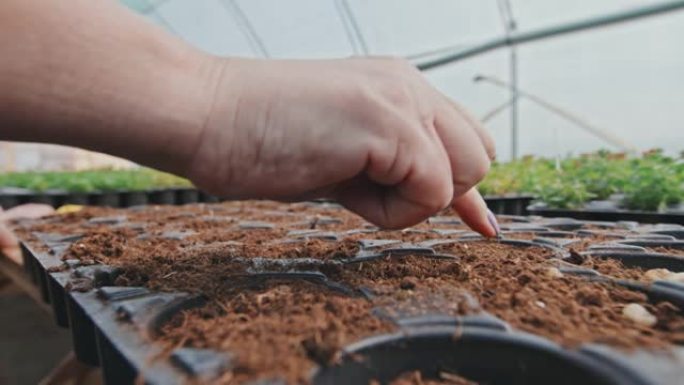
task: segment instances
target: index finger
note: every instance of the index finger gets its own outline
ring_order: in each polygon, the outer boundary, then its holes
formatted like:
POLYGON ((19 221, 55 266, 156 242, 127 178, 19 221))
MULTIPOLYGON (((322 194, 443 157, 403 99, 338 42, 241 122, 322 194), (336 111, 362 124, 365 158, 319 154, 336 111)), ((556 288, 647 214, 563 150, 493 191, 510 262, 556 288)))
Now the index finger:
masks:
POLYGON ((490 216, 494 217, 489 210, 484 200, 476 188, 472 188, 452 201, 452 208, 458 213, 460 217, 470 228, 486 237, 494 237, 498 235, 499 231, 495 219, 491 222, 490 216))

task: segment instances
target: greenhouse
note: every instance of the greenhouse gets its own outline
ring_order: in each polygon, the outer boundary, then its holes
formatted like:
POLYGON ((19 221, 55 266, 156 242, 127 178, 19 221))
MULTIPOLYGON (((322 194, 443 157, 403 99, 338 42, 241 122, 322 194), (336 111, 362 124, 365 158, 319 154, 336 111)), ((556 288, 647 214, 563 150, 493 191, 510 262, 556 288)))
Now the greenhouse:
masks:
POLYGON ((0 149, 0 385, 230 384, 335 385, 506 385, 511 384, 680 385, 684 376, 684 117, 681 110, 684 57, 684 1, 662 0, 558 1, 276 0, 73 0, 58 2, 7 0, 0 9, 0 149))

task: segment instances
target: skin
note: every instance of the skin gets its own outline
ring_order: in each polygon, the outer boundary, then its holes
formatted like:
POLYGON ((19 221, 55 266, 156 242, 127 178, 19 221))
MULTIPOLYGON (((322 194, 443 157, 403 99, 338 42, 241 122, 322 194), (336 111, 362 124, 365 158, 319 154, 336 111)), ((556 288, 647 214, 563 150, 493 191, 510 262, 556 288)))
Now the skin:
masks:
POLYGON ((410 227, 451 204, 473 229, 487 236, 495 236, 484 201, 473 186, 485 176, 494 153, 493 142, 481 125, 462 108, 434 89, 416 69, 403 60, 390 58, 356 58, 336 60, 261 60, 216 57, 199 51, 108 0, 3 0, 0 4, 0 112, 0 139, 60 143, 108 153, 184 176, 211 193, 235 199, 262 198, 293 201, 327 196, 383 228, 410 227))
POLYGON ((22 258, 18 240, 6 223, 12 220, 23 218, 37 218, 55 213, 51 206, 42 204, 25 204, 3 211, 0 207, 0 253, 17 263, 22 264, 22 258))

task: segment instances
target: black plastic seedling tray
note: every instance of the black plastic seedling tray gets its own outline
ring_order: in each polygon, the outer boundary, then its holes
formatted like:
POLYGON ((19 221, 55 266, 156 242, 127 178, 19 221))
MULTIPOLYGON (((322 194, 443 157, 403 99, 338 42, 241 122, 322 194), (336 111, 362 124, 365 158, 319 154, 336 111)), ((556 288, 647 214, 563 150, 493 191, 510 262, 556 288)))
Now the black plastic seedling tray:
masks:
POLYGON ((644 223, 670 223, 684 225, 684 212, 660 212, 638 211, 617 209, 605 210, 588 209, 590 208, 572 210, 568 209, 556 209, 547 207, 543 205, 530 205, 527 209, 527 214, 548 217, 568 217, 581 220, 600 221, 634 221, 644 223))
POLYGON ((35 193, 32 191, 27 189, 11 187, 0 187, 0 207, 7 209, 21 204, 31 200, 35 193))
POLYGON ((21 204, 32 203, 48 204, 56 208, 66 204, 72 204, 123 208, 151 204, 178 205, 201 202, 212 203, 220 201, 219 197, 191 188, 179 188, 157 189, 138 191, 129 190, 109 191, 98 191, 86 193, 55 190, 41 192, 17 188, 0 188, 0 207, 7 209, 21 204))
MULTIPOLYGON (((443 315, 436 306, 434 313, 418 315, 385 312, 377 308, 377 316, 386 316, 400 328, 396 333, 368 337, 344 348, 338 365, 316 368, 311 378, 314 385, 368 384, 373 379, 384 385, 405 371, 420 370, 426 378, 435 377, 442 371, 457 373, 484 384, 679 385, 684 377, 684 348, 678 347, 661 355, 648 351, 627 353, 599 345, 587 345, 574 349, 566 349, 544 338, 512 330, 507 323, 486 313, 466 316, 443 315)), ((144 288, 113 286, 119 270, 105 265, 82 266, 77 260, 62 261, 60 257, 69 244, 79 239, 79 234, 35 234, 48 249, 40 253, 26 243, 22 244, 26 271, 40 288, 46 302, 52 305, 58 325, 72 328, 74 350, 79 360, 87 364, 102 366, 105 384, 133 384, 137 378, 148 384, 183 384, 190 378, 209 384, 230 368, 235 359, 230 353, 180 347, 164 355, 157 344, 149 342, 164 323, 180 310, 203 305, 204 297, 184 293, 159 293, 144 288)), ((583 222, 569 219, 530 222, 529 217, 509 217, 515 220, 505 225, 507 234, 523 231, 537 234, 532 241, 501 240, 513 247, 539 246, 552 250, 561 272, 586 277, 588 286, 597 280, 612 280, 590 269, 576 268, 564 261, 569 255, 570 239, 581 238, 586 226, 633 230, 639 227, 634 223, 583 222)), ((640 244, 647 242, 650 247, 679 245, 683 228, 671 225, 650 227, 631 236, 621 235, 591 252, 594 256, 619 259, 629 265, 645 267, 664 267, 676 272, 684 271, 681 258, 646 251, 640 244)), ((309 259, 289 260, 245 259, 245 263, 251 263, 250 278, 256 280, 304 280, 354 296, 373 296, 372 290, 344 286, 333 281, 316 268, 316 261, 309 259), (272 267, 290 264, 294 268, 286 272, 272 267), (295 267, 307 265, 306 271, 295 267)), ((343 264, 370 263, 379 258, 400 258, 404 255, 419 255, 428 258, 457 258, 435 252, 434 247, 443 243, 466 242, 481 239, 466 231, 461 238, 431 240, 416 244, 407 244, 395 239, 359 240, 360 249, 357 255, 338 262, 343 264)), ((619 284, 645 293, 654 300, 666 300, 684 307, 684 286, 662 281, 650 285, 614 280, 619 284)), ((318 237, 335 243, 336 234, 297 230, 289 233, 289 242, 304 237, 318 237)), ((446 223, 450 218, 442 217, 433 221, 446 223)), ((255 223, 241 227, 259 229, 255 223)), ((278 380, 258 383, 281 384, 278 380)))
POLYGON ((512 333, 484 327, 461 327, 453 325, 425 325, 406 329, 400 333, 370 338, 348 347, 341 365, 319 370, 314 376, 314 383, 318 385, 339 385, 366 384, 375 379, 383 383, 393 380, 408 368, 420 370, 426 378, 438 378, 439 372, 459 373, 468 378, 488 384, 585 384, 589 385, 608 384, 632 385, 652 383, 641 375, 610 355, 603 356, 601 361, 582 351, 569 351, 538 337, 521 333, 512 333), (362 355, 363 360, 355 359, 362 355))
POLYGON ((534 199, 534 197, 529 195, 506 195, 502 196, 485 196, 484 198, 487 205, 492 212, 496 214, 513 215, 527 215, 527 208, 534 199))
MULTIPOLYGON (((181 188, 155 189, 140 191, 121 190, 117 191, 98 191, 87 193, 60 191, 51 191, 39 192, 26 189, 12 188, 0 188, 0 207, 7 209, 24 203, 42 203, 57 207, 66 204, 88 205, 121 208, 150 204, 178 205, 202 202, 207 203, 215 203, 220 201, 220 197, 192 188, 181 188)), ((513 215, 526 215, 528 206, 535 197, 523 195, 514 195, 510 196, 485 196, 488 207, 496 214, 513 215)))

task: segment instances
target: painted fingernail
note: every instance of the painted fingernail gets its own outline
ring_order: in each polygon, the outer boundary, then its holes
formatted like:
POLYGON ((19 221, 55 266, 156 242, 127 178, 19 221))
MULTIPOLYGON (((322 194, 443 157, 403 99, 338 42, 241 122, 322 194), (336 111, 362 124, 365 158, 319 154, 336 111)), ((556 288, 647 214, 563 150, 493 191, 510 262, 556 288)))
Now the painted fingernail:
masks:
POLYGON ((495 230, 497 239, 500 235, 501 231, 498 222, 496 219, 495 215, 488 209, 487 210, 487 217, 488 221, 494 230, 495 230))

